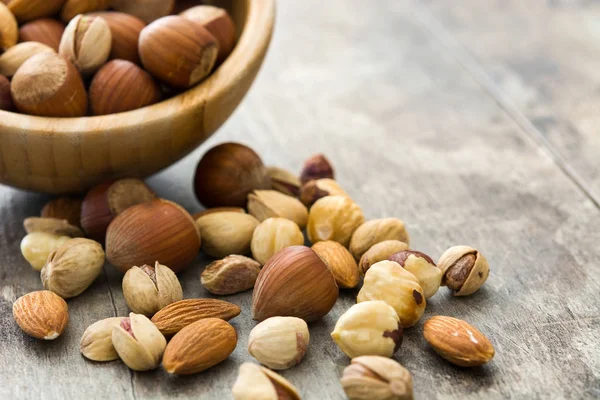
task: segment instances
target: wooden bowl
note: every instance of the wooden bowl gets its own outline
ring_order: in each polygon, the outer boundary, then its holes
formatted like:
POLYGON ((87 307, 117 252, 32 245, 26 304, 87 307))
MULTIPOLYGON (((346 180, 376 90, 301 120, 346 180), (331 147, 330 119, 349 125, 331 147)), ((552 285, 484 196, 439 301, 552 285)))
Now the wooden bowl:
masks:
POLYGON ((0 111, 0 183, 24 189, 56 194, 63 193, 81 192, 110 177, 146 177, 174 163, 192 151, 219 128, 233 112, 248 91, 262 63, 271 38, 274 22, 275 0, 214 0, 212 4, 226 8, 231 14, 239 29, 239 40, 231 55, 203 82, 182 94, 152 106, 124 113, 96 117, 74 118, 45 118, 0 111))

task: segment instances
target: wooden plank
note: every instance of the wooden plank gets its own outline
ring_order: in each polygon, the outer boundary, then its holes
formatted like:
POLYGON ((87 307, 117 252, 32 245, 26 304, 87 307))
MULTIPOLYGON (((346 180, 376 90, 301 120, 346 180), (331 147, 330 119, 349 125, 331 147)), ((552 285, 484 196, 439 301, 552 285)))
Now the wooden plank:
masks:
MULTIPOLYGON (((600 323, 600 288, 598 210, 586 196, 480 86, 420 20, 422 11, 392 0, 375 7, 364 1, 280 2, 275 37, 266 64, 246 101, 215 137, 185 159, 148 181, 161 196, 175 200, 192 212, 200 209, 190 188, 196 161, 211 145, 230 140, 241 141, 255 148, 267 163, 297 170, 304 159, 317 150, 326 153, 337 167, 338 180, 362 207, 368 218, 399 216, 406 221, 414 247, 436 258, 449 246, 468 243, 482 250, 492 266, 490 280, 480 292, 468 298, 452 298, 444 288, 430 300, 424 319, 440 314, 464 318, 485 332, 496 346, 497 356, 487 367, 472 369, 455 368, 439 358, 422 339, 422 324, 405 332, 405 341, 396 358, 414 373, 416 399, 545 398, 591 398, 600 396, 600 353, 596 342, 600 323)), ((248 334, 255 324, 250 317, 251 292, 223 298, 242 306, 243 314, 232 321, 239 334, 239 346, 226 362, 202 374, 174 379, 160 369, 147 373, 130 373, 119 361, 103 364, 86 361, 78 352, 78 342, 86 326, 98 319, 128 312, 120 290, 120 275, 107 265, 106 275, 80 297, 70 300, 71 323, 65 335, 55 343, 42 343, 25 337, 12 321, 11 304, 18 296, 41 287, 38 276, 19 255, 23 217, 37 214, 46 197, 0 187, 0 287, 2 291, 0 325, 4 333, 0 346, 0 398, 54 398, 227 399, 241 361, 251 360, 246 350, 248 334)), ((311 341, 307 355, 300 365, 282 373, 298 387, 305 399, 343 399, 339 377, 349 361, 328 337, 338 317, 355 302, 356 290, 343 292, 332 313, 310 326, 311 341)), ((180 276, 186 297, 210 297, 199 283, 199 274, 208 260, 201 256, 180 276)))

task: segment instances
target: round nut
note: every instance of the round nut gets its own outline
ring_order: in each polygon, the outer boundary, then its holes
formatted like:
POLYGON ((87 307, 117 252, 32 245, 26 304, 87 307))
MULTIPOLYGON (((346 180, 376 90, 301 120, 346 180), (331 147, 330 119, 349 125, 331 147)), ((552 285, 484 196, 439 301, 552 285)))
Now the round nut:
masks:
POLYGON ((360 279, 356 262, 348 250, 339 243, 332 241, 324 241, 315 243, 311 248, 323 260, 334 276, 338 287, 344 289, 353 288, 359 285, 360 279))
POLYGON ((217 63, 223 62, 234 48, 236 40, 236 28, 232 19, 224 9, 208 5, 200 5, 187 9, 179 15, 201 25, 210 33, 215 37, 218 43, 219 50, 217 59, 217 63))
POLYGON ((202 248, 207 255, 217 258, 222 258, 232 254, 244 255, 250 253, 250 246, 253 234, 259 223, 257 219, 251 215, 238 212, 215 212, 203 216, 197 219, 196 223, 199 228, 202 239, 202 248))
POLYGON ((59 21, 51 18, 43 18, 41 19, 37 19, 21 26, 19 30, 19 37, 22 42, 27 42, 29 41, 42 43, 52 48, 56 52, 58 52, 61 39, 65 29, 65 25, 59 21))
POLYGON ((34 338, 48 340, 53 340, 60 336, 68 324, 69 318, 67 303, 59 296, 52 292, 48 291, 36 291, 27 294, 17 299, 13 305, 13 317, 20 328, 26 333, 34 338))
POLYGON ((120 12, 111 11, 107 12, 96 12, 90 15, 103 18, 110 28, 112 40, 109 59, 116 60, 116 59, 129 61, 138 65, 141 65, 138 49, 138 43, 140 34, 146 25, 144 21, 132 15, 127 14, 120 12))
POLYGON ((373 264, 387 259, 393 254, 401 251, 408 250, 408 246, 406 243, 396 240, 385 240, 370 247, 368 251, 363 254, 358 265, 360 274, 364 275, 373 264))
POLYGON ((311 207, 308 220, 307 229, 308 238, 313 244, 320 241, 333 240, 347 247, 354 232, 364 221, 364 216, 360 207, 349 198, 344 196, 328 196, 320 199, 311 207))
POLYGON ((63 21, 67 23, 75 17, 80 14, 86 14, 95 11, 99 10, 103 10, 109 7, 111 0, 66 0, 63 6, 61 11, 60 16, 63 21))
POLYGON ((454 246, 443 253, 438 262, 438 266, 443 273, 442 284, 446 286, 453 291, 453 296, 466 296, 475 293, 485 282, 489 275, 489 265, 486 259, 480 252, 473 248, 468 246, 454 246))
POLYGON ((36 271, 40 271, 46 263, 49 255, 72 237, 55 235, 43 232, 32 232, 23 238, 21 242, 20 247, 23 256, 36 271))
POLYGON ((438 290, 441 284, 442 276, 442 272, 435 264, 431 258, 422 252, 406 250, 394 254, 389 257, 388 260, 396 262, 408 271, 415 275, 418 279, 426 299, 428 299, 434 295, 438 290))
POLYGON ((0 74, 0 110, 9 111, 15 111, 15 106, 12 98, 10 86, 11 84, 7 78, 0 74))
POLYGON ((296 223, 302 229, 306 226, 308 215, 308 211, 304 205, 297 199, 274 190, 256 190, 248 195, 248 212, 256 217, 259 221, 263 221, 269 218, 273 218, 277 217, 286 218, 296 223))
POLYGON ((128 0, 111 0, 111 7, 124 13, 132 15, 141 19, 147 23, 153 22, 153 21, 172 13, 175 4, 175 0, 138 0, 134 1, 128 0))
POLYGON ((272 317, 263 321, 257 325, 251 330, 248 343, 248 352, 262 364, 274 370, 282 370, 290 368, 300 363, 306 352, 310 337, 308 327, 305 321, 299 318, 293 317, 272 317))
POLYGON ((8 7, 20 23, 30 21, 42 17, 48 17, 57 14, 61 7, 62 7, 65 0, 10 0, 8 3, 8 7))
POLYGON ((47 202, 42 209, 41 214, 41 218, 52 218, 64 220, 67 220, 70 225, 77 227, 81 227, 81 223, 80 216, 81 218, 82 199, 78 198, 64 197, 59 197, 47 202))
POLYGON ((349 248, 356 260, 360 260, 363 254, 374 245, 385 240, 397 240, 410 245, 409 236, 405 228, 404 222, 397 218, 384 218, 382 219, 371 220, 366 222, 356 229, 351 239, 349 248))
POLYGON ((238 293, 253 288, 260 271, 261 264, 254 260, 240 255, 231 255, 221 260, 214 261, 205 268, 201 275, 201 283, 209 292, 219 295, 228 295, 238 293))
POLYGON ((263 266, 274 254, 287 247, 304 244, 304 237, 300 229, 293 221, 283 218, 269 218, 262 222, 255 230, 252 236, 251 247, 253 257, 263 266))
POLYGON ((0 2, 0 50, 6 50, 16 44, 18 40, 18 28, 17 21, 15 17, 11 11, 4 3, 0 2))

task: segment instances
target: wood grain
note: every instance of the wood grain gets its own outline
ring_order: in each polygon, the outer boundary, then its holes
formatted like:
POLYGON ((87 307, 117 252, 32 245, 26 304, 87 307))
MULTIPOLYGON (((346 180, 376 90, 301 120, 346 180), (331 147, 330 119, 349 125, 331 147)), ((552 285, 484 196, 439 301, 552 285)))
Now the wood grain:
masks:
MULTIPOLYGON (((309 0, 280 2, 273 45, 262 71, 243 105, 216 135, 188 157, 148 181, 159 195, 177 201, 192 212, 200 210, 191 187, 195 164, 208 147, 233 139, 254 147, 268 164, 299 171, 304 159, 316 152, 324 152, 333 161, 340 185, 362 206, 367 218, 400 217, 406 222, 413 248, 436 258, 451 245, 468 244, 480 250, 490 262, 491 275, 483 289, 471 297, 455 298, 444 288, 429 300, 424 317, 416 327, 406 330, 404 342, 396 357, 413 373, 416 399, 576 399, 600 397, 600 352, 597 344, 600 327, 600 232, 597 228, 600 212, 587 195, 562 171, 539 142, 532 139, 464 67, 443 40, 423 22, 423 6, 390 0, 381 3, 309 0), (451 366, 433 352, 422 337, 422 322, 437 314, 465 319, 489 337, 496 349, 496 357, 486 366, 470 370, 451 366)), ((248 335, 255 323, 251 318, 251 292, 221 297, 242 307, 242 314, 231 321, 238 332, 239 344, 229 360, 201 374, 180 378, 169 377, 162 369, 147 373, 131 373, 118 361, 105 364, 89 362, 78 353, 78 341, 87 326, 99 319, 128 313, 120 288, 121 275, 107 264, 106 274, 81 296, 68 301, 72 319, 63 336, 53 343, 41 343, 22 334, 10 316, 11 303, 22 294, 41 288, 39 277, 19 255, 23 218, 39 213, 46 197, 0 187, 0 327, 4 335, 0 345, 0 398, 23 398, 228 399, 240 363, 251 359, 246 350, 248 335)), ((331 314, 310 326, 311 341, 303 363, 283 373, 307 399, 345 399, 338 379, 349 361, 328 337, 338 317, 354 303, 358 289, 342 292, 331 314)), ((199 275, 209 260, 201 255, 180 275, 185 297, 214 297, 200 286, 199 275)))

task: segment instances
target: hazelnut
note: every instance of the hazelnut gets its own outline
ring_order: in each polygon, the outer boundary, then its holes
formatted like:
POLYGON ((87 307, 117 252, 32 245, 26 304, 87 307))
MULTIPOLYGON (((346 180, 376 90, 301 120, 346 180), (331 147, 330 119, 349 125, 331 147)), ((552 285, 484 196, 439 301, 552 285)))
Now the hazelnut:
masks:
POLYGON ((123 317, 113 317, 101 320, 94 323, 87 328, 83 334, 80 343, 80 352, 87 358, 94 361, 110 361, 118 359, 119 357, 112 343, 112 332, 113 328, 120 325, 125 318, 123 317))
POLYGON ((208 5, 200 5, 188 9, 179 15, 201 25, 217 40, 219 49, 218 53, 217 62, 220 63, 224 61, 234 48, 236 40, 236 28, 233 20, 224 9, 208 5))
POLYGON ((286 195, 294 197, 298 197, 300 193, 300 181, 298 177, 292 173, 284 169, 276 167, 268 167, 267 172, 271 180, 271 188, 280 192, 286 195))
POLYGON ((300 193, 300 199, 307 207, 311 207, 316 201, 325 196, 336 195, 349 197, 345 191, 339 186, 337 182, 332 179, 326 178, 315 180, 309 181, 303 185, 302 185, 300 193))
POLYGON ((162 94, 159 86, 149 74, 132 62, 123 60, 112 60, 103 66, 95 75, 90 86, 89 99, 90 107, 93 115, 104 115, 118 113, 138 109, 161 101, 162 94))
POLYGON ((202 248, 207 255, 217 258, 221 258, 233 254, 244 255, 250 253, 250 246, 253 234, 259 222, 256 218, 245 213, 235 212, 217 212, 202 216, 196 220, 202 239, 202 248))
POLYGON ((290 368, 300 363, 307 350, 310 336, 307 324, 304 320, 294 317, 271 317, 261 322, 251 330, 248 341, 248 352, 262 364, 269 368, 276 370, 282 370, 290 368))
POLYGON ((59 55, 48 52, 44 52, 35 55, 23 63, 12 79, 11 88, 11 94, 16 107, 20 112, 33 115, 49 117, 81 117, 87 114, 87 96, 83 82, 77 69, 68 61, 59 55))
POLYGON ((135 266, 131 268, 126 272, 122 282, 123 294, 127 304, 131 311, 148 316, 152 316, 161 309, 172 303, 182 300, 183 296, 181 285, 173 271, 167 267, 156 262, 154 266, 144 265, 140 267, 135 266))
POLYGON ((485 282, 489 275, 489 265, 486 259, 480 252, 473 248, 468 246, 454 246, 444 252, 437 263, 443 274, 442 284, 452 290, 454 296, 466 296, 475 293, 485 282))
POLYGON ((138 204, 150 202, 156 199, 154 192, 142 181, 138 179, 127 178, 102 183, 94 187, 86 194, 81 207, 81 225, 88 236, 93 239, 102 243, 104 242, 107 229, 111 221, 118 215, 130 207, 138 204))
POLYGON ((62 6, 65 0, 8 0, 7 4, 9 9, 15 16, 19 23, 27 22, 39 18, 52 16, 58 13, 62 6))
POLYGON ((418 280, 414 275, 403 268, 396 262, 385 260, 372 265, 365 275, 363 286, 360 291, 357 298, 357 302, 361 302, 375 300, 383 300, 395 309, 398 316, 403 327, 409 327, 415 325, 421 317, 425 309, 426 303, 423 291, 418 280))
POLYGON ((69 224, 77 227, 81 226, 80 215, 81 215, 82 199, 69 197, 59 197, 47 202, 42 209, 41 214, 41 218, 54 218, 63 220, 67 220, 69 224))
POLYGON ((216 146, 209 150, 198 163, 195 175, 195 194, 199 201, 206 207, 218 207, 222 206, 237 207, 245 207, 248 194, 257 189, 268 189, 271 185, 270 179, 260 157, 249 147, 236 143, 225 143, 216 146))
POLYGON ((387 260, 392 255, 401 251, 408 250, 408 246, 406 243, 396 240, 385 240, 370 247, 368 251, 363 254, 358 265, 359 271, 363 276, 372 265, 380 261, 387 260))
POLYGON ((32 41, 42 43, 52 48, 56 52, 58 52, 60 43, 65 27, 63 23, 51 18, 42 18, 27 23, 21 26, 19 30, 19 37, 22 42, 32 41))
POLYGON ((240 365, 238 376, 232 388, 233 400, 300 400, 301 398, 297 390, 291 383, 281 376, 269 369, 247 362, 240 365))
POLYGON ((377 355, 391 358, 401 346, 403 337, 403 329, 396 312, 392 307, 383 301, 366 301, 354 305, 339 318, 331 335, 335 342, 346 355, 351 358, 367 355, 377 355))
POLYGON ((389 257, 388 260, 396 262, 418 278, 420 286, 422 287, 425 298, 428 299, 434 295, 438 290, 440 286, 442 278, 442 272, 435 264, 431 258, 422 252, 406 250, 394 254, 389 257))
POLYGON ((311 180, 314 180, 326 178, 334 179, 334 171, 332 166, 328 159, 322 154, 315 154, 308 159, 305 163, 301 172, 300 177, 301 183, 305 184, 311 180))
POLYGON ((71 61, 84 76, 89 76, 96 72, 101 66, 105 64, 110 53, 112 38, 109 26, 104 19, 99 17, 78 15, 67 25, 60 43, 59 50, 59 54, 71 61))
POLYGON ((413 381, 411 373, 396 361, 388 358, 377 356, 363 356, 352 359, 350 365, 344 369, 343 376, 341 379, 341 383, 347 396, 351 400, 413 400, 413 381))
POLYGON ((364 221, 364 216, 360 207, 350 199, 344 196, 327 196, 318 200, 310 209, 307 227, 307 232, 309 240, 313 243, 320 241, 332 240, 337 242, 347 247, 351 237, 354 232, 364 221))
POLYGON ((148 23, 152 22, 157 19, 171 14, 174 8, 175 0, 111 0, 111 7, 121 12, 135 16, 148 23))
POLYGON ((75 17, 80 14, 86 14, 94 11, 103 10, 108 8, 112 0, 66 0, 63 6, 61 11, 60 16, 63 21, 67 23, 75 17))
POLYGON ((18 27, 17 22, 14 15, 5 4, 0 2, 0 50, 6 50, 16 44, 19 38, 18 33, 18 27))
POLYGON ((261 268, 261 264, 250 258, 239 255, 230 255, 220 260, 215 261, 208 265, 201 274, 201 283, 209 292, 219 295, 228 295, 238 293, 253 288, 261 268))
POLYGON ((292 316, 301 318, 308 322, 318 320, 327 314, 333 307, 337 299, 339 291, 333 276, 324 263, 314 251, 304 246, 291 246, 280 251, 270 258, 261 271, 255 284, 252 299, 252 309, 253 319, 261 321, 274 316, 292 316))
POLYGON ((177 273, 189 265, 199 252, 201 241, 199 232, 195 222, 186 210, 174 203, 163 199, 158 199, 151 202, 139 204, 127 209, 116 217, 109 225, 106 236, 106 244, 107 260, 121 271, 125 272, 134 265, 154 264, 158 260, 177 273))
POLYGON ((302 229, 306 226, 308 218, 308 211, 304 205, 297 199, 274 190, 256 190, 248 195, 248 203, 247 207, 250 214, 256 217, 259 221, 263 221, 269 218, 274 218, 278 217, 288 219, 296 223, 302 229))
POLYGON ((49 255, 72 237, 67 236, 62 236, 41 232, 33 232, 24 237, 20 244, 21 252, 23 256, 36 271, 40 271, 46 263, 49 255))
POLYGON ((131 15, 119 12, 97 12, 90 15, 100 17, 106 21, 110 28, 112 40, 111 49, 109 59, 117 59, 129 61, 141 66, 141 61, 139 57, 138 46, 139 35, 146 25, 142 20, 131 15))
POLYGON ((160 364, 167 343, 165 338, 154 324, 145 316, 138 314, 130 313, 128 318, 124 318, 119 325, 114 327, 112 331, 112 343, 116 351, 121 359, 130 369, 138 371, 145 371, 157 368, 160 364))
POLYGON ((266 263, 274 254, 287 247, 304 244, 304 237, 297 224, 290 220, 282 218, 269 218, 262 222, 255 230, 252 236, 251 247, 253 257, 262 265, 266 263))
POLYGON ((217 40, 203 27, 182 17, 176 16, 169 16, 158 19, 147 26, 141 31, 139 39, 139 54, 144 67, 153 75, 164 82, 177 88, 185 89, 195 85, 209 75, 215 64, 218 52, 217 40))
POLYGON ((41 269, 41 278, 44 288, 53 292, 66 299, 77 296, 87 289, 102 272, 105 259, 105 255, 101 245, 91 240, 82 238, 75 238, 67 241, 49 255, 46 265, 41 269))
POLYGON ((338 243, 333 241, 324 241, 315 243, 311 248, 323 260, 334 276, 338 287, 344 289, 357 287, 360 281, 360 278, 356 261, 345 247, 338 243))
POLYGON ((15 107, 12 98, 10 86, 10 81, 4 76, 0 74, 0 110, 9 111, 14 111, 15 107))
POLYGON ((385 218, 367 221, 356 229, 352 236, 349 249, 354 256, 356 260, 360 260, 363 254, 375 244, 387 240, 397 240, 410 245, 409 240, 409 236, 405 229, 404 222, 397 218, 385 218))
POLYGON ((34 55, 43 52, 48 52, 55 53, 53 49, 43 44, 35 42, 22 42, 10 48, 0 56, 0 74, 8 77, 12 77, 23 63, 34 55))
POLYGON ((23 225, 27 233, 42 232, 60 236, 83 237, 84 235, 80 228, 72 225, 66 220, 55 218, 33 217, 25 218, 23 225))

